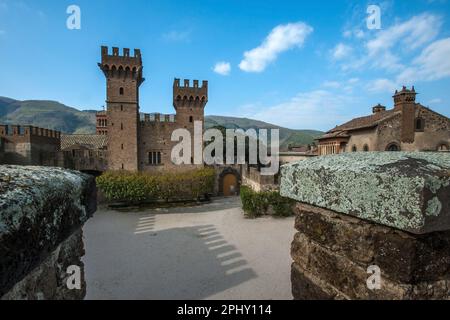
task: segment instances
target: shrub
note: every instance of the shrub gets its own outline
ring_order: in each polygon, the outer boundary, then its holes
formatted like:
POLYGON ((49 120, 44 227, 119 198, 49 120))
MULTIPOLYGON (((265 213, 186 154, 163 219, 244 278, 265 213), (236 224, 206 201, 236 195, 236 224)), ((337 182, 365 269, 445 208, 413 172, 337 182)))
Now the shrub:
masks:
POLYGON ((136 202, 148 200, 163 200, 167 201, 182 200, 198 200, 204 195, 212 192, 214 187, 215 175, 215 171, 209 167, 200 169, 183 172, 172 172, 155 174, 111 171, 103 174, 96 179, 97 185, 104 194, 108 200, 114 200, 136 202))
POLYGON ((295 201, 281 196, 278 191, 269 191, 257 192, 253 191, 250 187, 246 186, 241 187, 240 195, 243 207, 244 212, 248 218, 256 218, 263 215, 269 214, 269 210, 272 209, 274 216, 285 217, 293 215, 293 208, 295 201))

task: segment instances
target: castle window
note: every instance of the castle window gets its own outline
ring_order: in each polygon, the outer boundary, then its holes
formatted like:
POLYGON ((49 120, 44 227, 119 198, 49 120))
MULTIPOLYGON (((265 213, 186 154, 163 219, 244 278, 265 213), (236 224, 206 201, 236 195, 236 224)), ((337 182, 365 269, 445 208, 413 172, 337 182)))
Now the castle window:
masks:
POLYGON ((193 122, 193 118, 191 115, 189 118, 189 122, 192 123, 193 122))
POLYGON ((149 165, 160 165, 162 163, 161 156, 161 152, 157 151, 152 151, 154 152, 149 152, 149 165))
POLYGON ((367 144, 366 143, 363 147, 363 151, 366 152, 370 151, 369 150, 369 148, 367 144))
POLYGON ((421 118, 417 118, 416 121, 416 131, 423 131, 424 129, 424 120, 421 118))
POLYGON ((122 86, 119 90, 119 94, 122 95, 124 95, 124 89, 122 86))
POLYGON ((123 123, 121 123, 121 130, 123 130, 123 123))
POLYGON ((124 149, 124 145, 122 143, 121 145, 121 149, 123 150, 124 149))
POLYGON ((396 143, 392 143, 390 144, 386 147, 386 151, 397 152, 395 151, 400 151, 400 148, 398 144, 396 143))
POLYGON ((123 105, 120 106, 121 111, 123 111, 123 105))
POLYGON ((357 152, 357 149, 356 145, 353 145, 352 148, 352 152, 357 152))

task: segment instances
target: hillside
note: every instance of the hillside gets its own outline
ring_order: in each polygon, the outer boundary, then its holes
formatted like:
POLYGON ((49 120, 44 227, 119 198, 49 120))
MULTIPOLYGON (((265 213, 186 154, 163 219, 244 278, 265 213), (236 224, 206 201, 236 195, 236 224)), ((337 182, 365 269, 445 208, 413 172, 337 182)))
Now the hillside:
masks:
POLYGON ((95 132, 95 113, 90 111, 80 111, 76 109, 54 101, 36 100, 20 101, 4 97, 0 97, 0 123, 7 124, 32 125, 61 131, 67 133, 76 133, 78 134, 95 132))
MULTIPOLYGON (((0 123, 5 124, 32 125, 57 130, 66 133, 84 134, 91 133, 95 133, 95 111, 91 110, 82 111, 54 101, 36 100, 20 101, 4 97, 0 97, 0 123)), ((311 144, 316 137, 323 133, 319 131, 309 130, 294 130, 255 120, 244 118, 217 116, 205 116, 205 128, 210 128, 216 126, 221 126, 230 129, 242 129, 246 130, 252 128, 257 130, 263 128, 280 130, 280 149, 285 150, 289 144, 298 145, 311 144)))
POLYGON ((314 140, 314 139, 323 134, 323 132, 314 130, 295 130, 282 127, 256 120, 246 118, 242 118, 218 116, 205 116, 205 127, 222 126, 229 129, 238 129, 238 128, 246 130, 252 128, 257 129, 279 129, 280 139, 280 150, 286 150, 289 144, 296 145, 302 145, 311 144, 314 140))

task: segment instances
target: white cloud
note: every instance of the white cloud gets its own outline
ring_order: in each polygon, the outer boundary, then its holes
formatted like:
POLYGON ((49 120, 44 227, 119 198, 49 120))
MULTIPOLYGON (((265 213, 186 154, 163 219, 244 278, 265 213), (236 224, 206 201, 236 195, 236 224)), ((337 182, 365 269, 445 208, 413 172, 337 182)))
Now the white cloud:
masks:
POLYGON ((231 70, 231 66, 229 62, 222 62, 224 61, 216 63, 213 69, 214 72, 224 76, 229 75, 231 70))
POLYGON ((367 48, 371 56, 381 52, 388 50, 394 47, 410 50, 419 48, 435 39, 439 33, 440 28, 442 24, 441 18, 431 14, 425 13, 414 17, 404 22, 395 24, 389 28, 378 33, 375 39, 372 40, 367 43, 367 48))
POLYGON ((349 46, 342 43, 339 43, 332 51, 332 56, 334 60, 340 60, 346 58, 351 54, 352 50, 353 49, 349 46))
POLYGON ((375 38, 366 43, 367 55, 365 62, 372 63, 372 66, 394 72, 398 72, 405 68, 403 59, 401 58, 402 54, 413 51, 420 48, 434 40, 438 36, 442 23, 442 19, 435 15, 426 13, 413 17, 406 21, 394 25, 385 30, 379 32, 375 38))
POLYGON ((323 87, 328 88, 337 89, 341 87, 341 83, 337 81, 325 81, 322 85, 323 87))
POLYGON ((165 41, 172 42, 190 42, 191 30, 181 31, 173 30, 163 34, 162 36, 165 41))
POLYGON ((246 110, 239 115, 277 124, 285 127, 298 129, 313 128, 320 130, 327 130, 353 116, 351 113, 351 106, 360 103, 358 99, 347 94, 338 94, 325 90, 316 90, 308 92, 303 92, 288 100, 279 104, 272 106, 263 106, 258 103, 252 107, 246 106, 246 110))
POLYGON ((434 42, 424 49, 420 55, 413 61, 413 66, 406 69, 398 76, 398 80, 407 84, 411 84, 416 81, 428 81, 439 80, 450 76, 450 38, 445 38, 434 42))
POLYGON ((355 84, 359 82, 361 80, 358 78, 350 78, 348 81, 349 84, 355 84))
POLYGON ((430 105, 441 104, 443 102, 442 99, 438 98, 436 98, 431 100, 427 103, 430 105))
POLYGON ((398 86, 394 81, 388 79, 382 78, 370 81, 369 82, 366 87, 367 90, 374 93, 394 93, 398 86))
POLYGON ((244 59, 240 62, 239 67, 242 70, 246 72, 260 72, 264 71, 268 64, 276 60, 279 54, 288 50, 294 47, 301 47, 309 34, 313 32, 313 28, 306 24, 301 22, 293 23, 276 26, 269 34, 260 46, 244 53, 244 59))
MULTIPOLYGON (((375 33, 375 37, 363 44, 357 51, 360 54, 355 58, 354 54, 351 59, 345 59, 345 62, 341 66, 344 71, 353 70, 360 70, 366 67, 385 70, 392 73, 398 73, 404 71, 410 60, 409 55, 422 48, 435 40, 439 34, 442 24, 442 17, 427 13, 423 13, 401 22, 396 23, 390 27, 375 33)), ((365 40, 368 36, 362 35, 365 40)))

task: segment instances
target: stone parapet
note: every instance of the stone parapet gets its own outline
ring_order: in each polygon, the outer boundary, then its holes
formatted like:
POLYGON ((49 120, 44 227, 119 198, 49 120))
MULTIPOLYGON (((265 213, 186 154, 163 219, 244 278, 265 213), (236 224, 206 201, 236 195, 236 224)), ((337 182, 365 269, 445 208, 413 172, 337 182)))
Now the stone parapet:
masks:
POLYGON ((283 196, 308 204, 353 216, 369 221, 417 234, 421 234, 450 229, 450 154, 433 152, 428 153, 388 152, 367 152, 365 153, 348 153, 314 158, 282 166, 282 179, 280 191, 283 196))
POLYGON ((297 200, 295 227, 297 231, 291 246, 291 255, 293 259, 291 276, 293 297, 299 299, 450 299, 450 214, 449 209, 450 175, 450 158, 448 154, 430 153, 366 153, 320 157, 282 167, 281 195, 297 200), (375 288, 367 284, 374 268, 379 270, 379 286, 375 288))
POLYGON ((84 252, 81 234, 81 227, 96 210, 96 200, 95 181, 93 177, 74 171, 43 167, 0 166, 0 296, 4 299, 37 299, 84 298, 84 289, 64 295, 66 283, 62 281, 66 276, 64 267, 74 264, 82 267, 80 259, 84 252))

